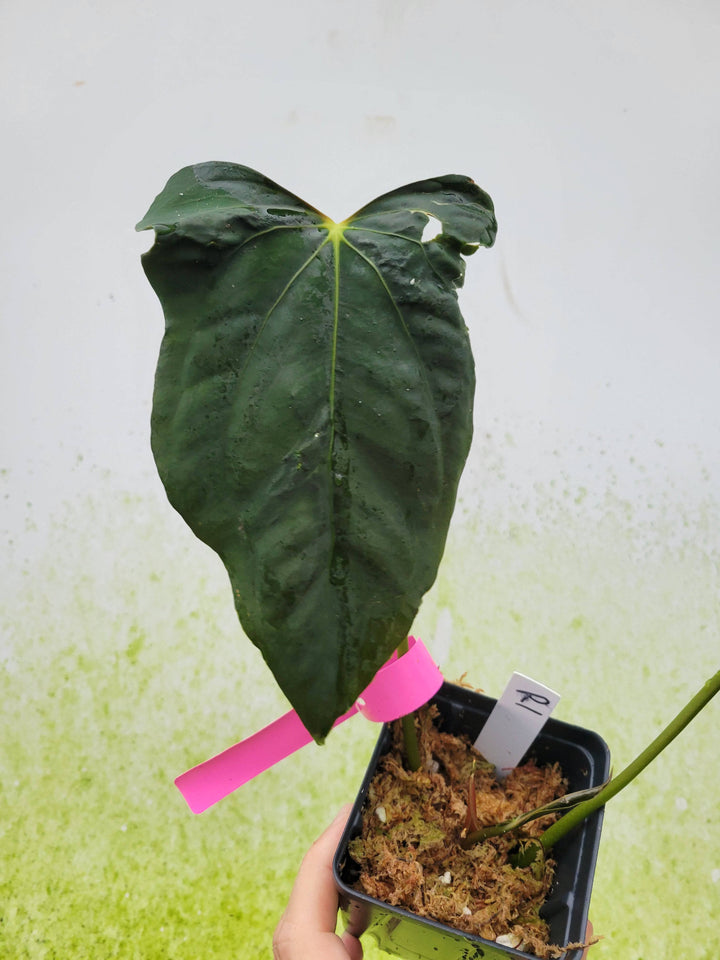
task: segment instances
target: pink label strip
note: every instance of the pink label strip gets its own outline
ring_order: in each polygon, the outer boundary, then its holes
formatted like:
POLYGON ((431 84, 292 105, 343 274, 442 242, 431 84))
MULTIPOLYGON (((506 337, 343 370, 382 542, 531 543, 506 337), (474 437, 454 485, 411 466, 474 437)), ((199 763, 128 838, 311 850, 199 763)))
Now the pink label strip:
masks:
MULTIPOLYGON (((294 711, 290 711, 253 735, 179 776, 175 782, 193 813, 199 814, 256 776, 313 740, 294 711)), ((359 712, 369 719, 379 723, 392 721, 421 707, 438 691, 444 679, 421 640, 410 637, 408 652, 400 657, 396 654, 381 668, 350 710, 335 722, 334 727, 359 712)))

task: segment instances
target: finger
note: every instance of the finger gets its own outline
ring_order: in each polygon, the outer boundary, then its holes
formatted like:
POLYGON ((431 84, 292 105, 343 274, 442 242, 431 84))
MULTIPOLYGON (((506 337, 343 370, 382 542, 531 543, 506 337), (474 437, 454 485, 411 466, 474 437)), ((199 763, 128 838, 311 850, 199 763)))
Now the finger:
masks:
POLYGON ((296 929, 306 929, 310 931, 320 931, 335 932, 338 904, 338 896, 332 869, 332 859, 352 808, 349 804, 341 809, 331 824, 315 842, 304 857, 293 888, 285 915, 296 929))
MULTIPOLYGON (((593 929, 592 924, 588 921, 586 929, 585 937, 585 941, 588 942, 592 939, 593 935, 593 929)), ((589 948, 590 947, 586 947, 582 955, 581 960, 587 960, 589 948)))
POLYGON ((360 940, 355 937, 346 931, 344 931, 340 938, 350 960, 363 960, 363 948, 360 940))

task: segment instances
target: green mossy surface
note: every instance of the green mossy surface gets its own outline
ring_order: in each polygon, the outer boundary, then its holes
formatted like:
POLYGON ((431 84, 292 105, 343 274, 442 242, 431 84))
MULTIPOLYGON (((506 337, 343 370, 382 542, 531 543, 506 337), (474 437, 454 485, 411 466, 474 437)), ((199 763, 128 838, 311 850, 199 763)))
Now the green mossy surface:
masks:
MULTIPOLYGON (((260 958, 269 956, 271 936, 303 852, 343 802, 352 799, 376 736, 373 726, 358 717, 333 733, 324 747, 309 746, 199 817, 190 814, 172 782, 176 774, 268 723, 286 707, 259 655, 240 635, 223 570, 211 552, 197 543, 161 499, 122 496, 109 488, 74 503, 47 524, 29 518, 26 544, 10 544, 3 592, 0 664, 0 956, 4 960, 260 958)), ((459 509, 438 582, 421 610, 415 632, 426 640, 450 680, 466 671, 470 682, 497 696, 514 668, 536 677, 563 693, 557 716, 597 729, 610 744, 616 769, 625 764, 717 667, 720 638, 718 618, 718 511, 711 502, 689 513, 676 505, 671 490, 649 518, 641 518, 624 502, 549 491, 538 496, 541 508, 459 509)), ((720 955, 720 842, 715 751, 718 704, 713 702, 653 768, 608 809, 590 916, 605 940, 591 956, 628 960, 686 957, 709 960, 720 955), (676 826, 685 831, 676 846, 670 833, 676 826)), ((367 943, 369 960, 382 955, 367 943)))

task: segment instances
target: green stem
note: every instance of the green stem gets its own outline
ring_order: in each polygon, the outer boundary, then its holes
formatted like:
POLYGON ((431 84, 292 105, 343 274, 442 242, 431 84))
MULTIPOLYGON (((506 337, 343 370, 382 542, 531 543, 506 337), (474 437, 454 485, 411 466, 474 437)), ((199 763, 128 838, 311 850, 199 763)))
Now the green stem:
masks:
POLYGON ((595 796, 578 805, 545 831, 540 839, 544 851, 548 851, 563 837, 630 783, 651 761, 656 758, 720 690, 720 671, 718 671, 698 692, 646 749, 619 774, 615 777, 595 796))
MULTIPOLYGON (((406 759, 409 769, 414 772, 420 769, 421 763, 420 751, 415 723, 415 714, 411 713, 402 717, 402 725, 406 759)), ((407 637, 398 647, 398 655, 401 656, 409 651, 409 642, 407 637)))
POLYGON ((464 849, 469 849, 475 844, 489 838, 500 836, 516 831, 532 820, 552 814, 566 811, 599 793, 606 786, 607 780, 604 784, 567 794, 507 821, 474 830, 459 840, 460 844, 464 849))

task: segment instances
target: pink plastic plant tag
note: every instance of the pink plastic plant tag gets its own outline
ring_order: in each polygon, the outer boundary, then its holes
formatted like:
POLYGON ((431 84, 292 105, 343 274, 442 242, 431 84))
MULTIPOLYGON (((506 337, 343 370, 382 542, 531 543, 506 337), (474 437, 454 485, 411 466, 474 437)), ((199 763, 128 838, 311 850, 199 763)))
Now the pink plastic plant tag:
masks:
MULTIPOLYGON (((258 732, 179 776, 175 782, 193 813, 199 814, 256 776, 313 740, 294 711, 290 711, 258 732)), ((421 707, 436 693, 444 679, 421 640, 409 637, 409 651, 399 657, 395 654, 380 670, 352 707, 334 723, 335 727, 358 712, 374 722, 390 722, 421 707)))

